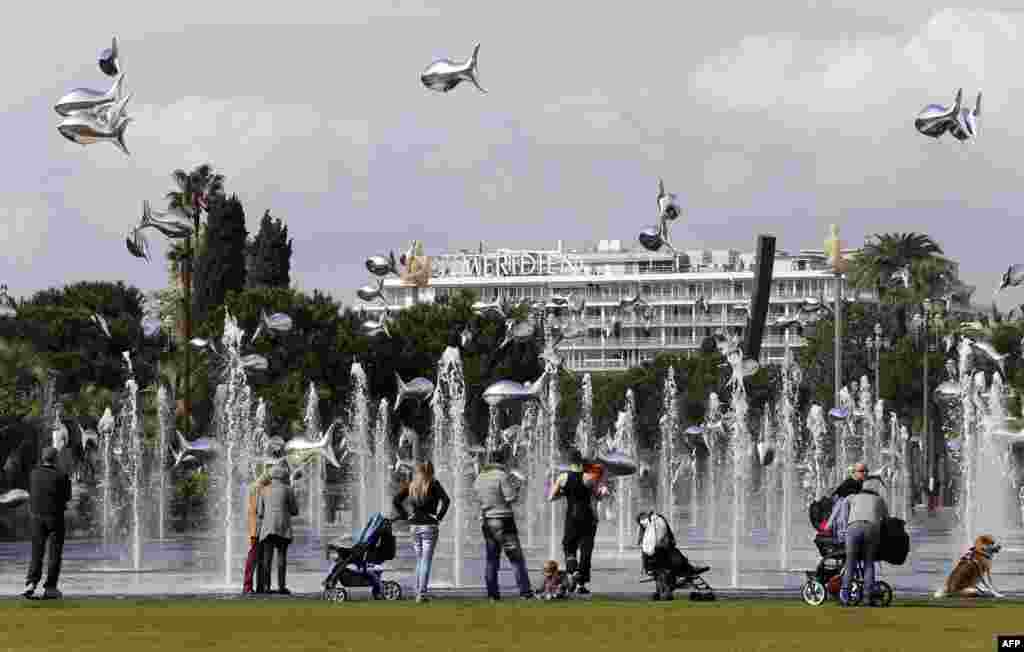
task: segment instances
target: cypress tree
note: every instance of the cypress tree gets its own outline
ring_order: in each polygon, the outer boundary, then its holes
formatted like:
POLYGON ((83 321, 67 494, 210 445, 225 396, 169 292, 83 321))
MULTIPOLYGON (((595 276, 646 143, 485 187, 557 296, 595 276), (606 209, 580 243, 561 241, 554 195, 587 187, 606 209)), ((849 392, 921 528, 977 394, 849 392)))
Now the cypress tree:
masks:
POLYGON ((243 205, 233 194, 230 198, 213 198, 210 202, 202 249, 196 265, 194 304, 194 322, 203 323, 214 309, 222 305, 229 291, 242 291, 245 287, 247 274, 245 256, 247 235, 243 205))
POLYGON ((279 218, 273 220, 268 209, 261 220, 260 227, 256 237, 247 245, 248 271, 248 284, 250 288, 265 287, 275 287, 288 288, 290 284, 290 261, 292 253, 292 240, 288 238, 288 229, 279 218))

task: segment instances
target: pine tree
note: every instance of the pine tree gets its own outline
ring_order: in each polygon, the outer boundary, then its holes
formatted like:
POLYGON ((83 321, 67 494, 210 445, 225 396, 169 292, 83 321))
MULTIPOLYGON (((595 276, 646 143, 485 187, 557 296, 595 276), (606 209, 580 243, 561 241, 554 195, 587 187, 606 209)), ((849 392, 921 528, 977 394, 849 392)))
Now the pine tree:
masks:
POLYGON ((290 284, 290 262, 292 251, 292 240, 288 238, 288 227, 284 226, 280 218, 272 219, 268 209, 262 218, 257 236, 247 245, 248 275, 248 284, 250 288, 263 287, 275 287, 288 288, 290 284))
POLYGON ((203 323, 214 309, 222 305, 229 291, 242 291, 245 287, 246 277, 245 252, 247 235, 243 205, 233 194, 229 199, 215 198, 211 201, 201 251, 196 265, 194 303, 194 322, 203 323))

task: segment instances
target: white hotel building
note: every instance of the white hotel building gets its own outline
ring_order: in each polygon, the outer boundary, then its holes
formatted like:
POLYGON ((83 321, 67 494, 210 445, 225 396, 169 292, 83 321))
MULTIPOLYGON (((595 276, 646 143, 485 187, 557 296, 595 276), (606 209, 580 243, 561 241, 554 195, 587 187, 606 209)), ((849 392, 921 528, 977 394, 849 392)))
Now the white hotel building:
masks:
MULTIPOLYGON (((718 331, 745 327, 746 313, 738 309, 748 306, 752 298, 755 254, 731 250, 688 250, 677 255, 667 252, 652 253, 642 249, 625 250, 619 240, 610 240, 586 251, 564 249, 560 240, 555 250, 498 250, 487 252, 464 251, 432 257, 432 277, 428 287, 419 289, 403 286, 399 279, 386 279, 385 288, 390 305, 398 308, 434 300, 445 295, 467 289, 476 293, 482 301, 492 301, 499 297, 545 299, 554 294, 583 293, 586 299, 585 321, 589 329, 585 337, 562 346, 568 368, 583 371, 626 369, 664 352, 680 354, 698 350, 704 337, 718 331), (613 328, 620 300, 638 295, 653 309, 653 320, 619 320, 619 328, 613 328), (711 308, 708 314, 699 314, 695 306, 701 296, 711 308)), ((804 346, 803 338, 772 325, 778 316, 794 316, 805 298, 820 297, 833 301, 836 283, 822 250, 802 250, 794 254, 779 250, 775 256, 769 314, 762 347, 762 362, 781 363, 787 342, 792 347, 804 346)), ((874 292, 857 292, 857 300, 877 301, 874 292)), ((355 309, 381 311, 380 305, 356 304, 355 309)), ((854 298, 854 291, 844 287, 846 298, 854 298)))

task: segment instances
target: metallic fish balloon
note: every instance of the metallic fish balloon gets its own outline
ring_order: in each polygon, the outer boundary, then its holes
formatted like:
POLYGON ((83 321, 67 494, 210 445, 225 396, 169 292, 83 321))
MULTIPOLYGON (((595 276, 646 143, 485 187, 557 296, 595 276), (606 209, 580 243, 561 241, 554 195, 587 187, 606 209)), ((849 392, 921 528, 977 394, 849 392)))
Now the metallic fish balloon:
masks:
POLYGON ((1024 264, 1014 264, 1009 266, 1006 272, 1004 273, 999 286, 997 292, 1007 288, 1018 287, 1024 284, 1024 264))
POLYGON ((681 215, 681 211, 676 201, 676 195, 665 191, 663 180, 659 179, 657 202, 658 206, 659 218, 662 220, 673 221, 681 215))
POLYGON ((655 226, 650 226, 641 231, 638 235, 638 240, 643 247, 649 251, 655 252, 661 249, 664 244, 659 227, 655 226))
POLYGON ((257 354, 251 354, 241 357, 242 367, 248 370, 262 371, 266 371, 268 367, 268 362, 265 357, 257 354))
POLYGON ((407 400, 412 400, 417 403, 421 403, 429 399, 434 391, 434 383, 424 377, 418 377, 407 383, 403 382, 400 376, 396 373, 395 375, 397 383, 397 394, 394 405, 394 411, 397 412, 402 403, 407 400))
POLYGON ((502 319, 506 318, 506 306, 504 301, 499 299, 489 303, 483 302, 476 302, 471 306, 474 313, 480 316, 494 316, 502 319))
POLYGON ((364 286, 357 291, 357 295, 359 299, 365 302, 370 302, 376 300, 380 300, 386 302, 384 298, 384 279, 379 277, 376 288, 372 285, 364 286))
POLYGON ((389 318, 386 311, 378 321, 368 320, 360 324, 364 334, 370 337, 378 335, 382 333, 390 338, 390 334, 388 327, 389 318))
POLYGON ((172 450, 173 460, 172 468, 176 468, 187 463, 198 463, 198 459, 187 451, 185 450, 172 450))
POLYGON ((149 261, 150 257, 148 241, 142 233, 138 229, 134 229, 126 235, 126 245, 129 252, 134 256, 149 261))
POLYGON ((286 447, 286 451, 316 451, 334 467, 339 468, 340 464, 336 458, 333 443, 333 431, 338 422, 334 422, 318 441, 312 441, 303 437, 296 437, 287 442, 286 447))
POLYGON ((78 88, 71 91, 59 99, 53 108, 60 116, 67 117, 83 112, 93 113, 106 106, 113 105, 123 99, 122 95, 124 75, 119 75, 107 93, 87 88, 78 88))
POLYGON ((541 393, 547 373, 543 373, 538 379, 531 383, 524 384, 513 381, 503 380, 493 383, 483 392, 483 399, 490 406, 496 406, 508 403, 523 402, 531 400, 541 400, 541 393))
POLYGON ((95 312, 90 318, 90 321, 92 321, 108 339, 112 338, 107 322, 103 316, 95 312))
POLYGON ((954 104, 950 107, 934 104, 927 105, 919 114, 915 121, 915 127, 919 133, 937 139, 944 134, 948 133, 961 142, 974 138, 977 134, 977 119, 980 114, 981 92, 977 97, 974 110, 967 109, 962 106, 962 89, 958 89, 954 104))
POLYGON ((12 489, 0 494, 0 506, 8 508, 15 508, 29 501, 30 495, 28 492, 22 489, 12 489))
POLYGON ((605 469, 609 477, 623 477, 632 475, 638 471, 639 466, 636 460, 625 454, 615 451, 608 451, 598 454, 598 461, 605 469))
POLYGON ((179 450, 192 454, 199 453, 212 453, 220 450, 220 445, 214 440, 203 437, 190 441, 186 439, 182 433, 178 430, 177 435, 179 450))
POLYGON ((103 50, 100 55, 98 60, 98 64, 101 71, 108 76, 116 76, 120 73, 119 56, 116 37, 112 37, 112 42, 111 47, 103 50))
POLYGON ((959 119, 951 130, 951 135, 961 142, 967 141, 976 137, 978 128, 978 119, 980 112, 982 93, 978 92, 976 99, 976 104, 974 109, 961 108, 960 112, 959 119))
POLYGON ((144 337, 149 338, 153 338, 160 332, 161 322, 159 318, 155 316, 149 315, 142 319, 141 327, 144 337))
POLYGON ((291 331, 293 324, 292 318, 287 313, 275 313, 271 315, 267 315, 266 311, 261 311, 260 321, 250 341, 252 344, 263 331, 271 332, 287 332, 291 331))
POLYGON ((477 43, 474 47, 473 52, 469 59, 464 62, 455 62, 448 59, 443 59, 435 61, 428 66, 421 75, 421 83, 428 89, 439 92, 447 93, 464 81, 471 82, 481 93, 488 93, 481 86, 478 79, 478 55, 481 44, 477 43))
POLYGON ((136 230, 141 230, 147 228, 151 228, 172 239, 183 239, 192 235, 194 229, 192 225, 176 218, 178 214, 174 213, 162 213, 153 211, 148 200, 143 200, 143 208, 142 217, 136 230), (168 215, 173 215, 172 219, 163 219, 168 215))
POLYGON ((399 272, 393 251, 388 257, 378 256, 373 256, 367 259, 365 264, 369 272, 376 276, 381 277, 391 274, 399 275, 399 272))
MULTIPOLYGON (((131 156, 124 142, 124 134, 127 127, 133 119, 125 116, 116 118, 112 124, 107 124, 87 113, 81 111, 66 118, 57 126, 59 133, 69 140, 78 144, 85 145, 102 142, 110 142, 119 148, 125 155, 131 156)), ((124 107, 133 95, 129 94, 119 102, 114 114, 118 116, 123 113, 124 107)))
POLYGON ((471 330, 467 326, 461 331, 460 336, 460 342, 462 347, 466 347, 471 343, 473 338, 473 334, 471 330))
POLYGON ((535 323, 532 321, 524 321, 506 320, 506 332, 504 340, 498 348, 501 349, 510 343, 526 341, 532 338, 535 333, 535 323))

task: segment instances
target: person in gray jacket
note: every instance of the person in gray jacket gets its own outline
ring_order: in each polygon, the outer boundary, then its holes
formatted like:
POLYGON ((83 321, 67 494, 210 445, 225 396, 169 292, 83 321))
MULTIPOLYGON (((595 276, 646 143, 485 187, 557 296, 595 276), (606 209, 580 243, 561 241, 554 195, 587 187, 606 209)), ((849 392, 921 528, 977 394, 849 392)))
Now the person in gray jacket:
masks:
POLYGON ((846 534, 846 550, 847 558, 840 599, 843 604, 848 604, 850 581, 859 562, 863 562, 864 566, 863 580, 864 594, 861 602, 861 606, 870 606, 873 602, 872 595, 875 579, 875 556, 880 543, 881 521, 889 516, 887 505, 879 493, 881 482, 877 477, 868 477, 861 491, 848 497, 849 505, 849 513, 846 534))
POLYGON ((474 490, 481 504, 482 532, 485 544, 485 581, 488 597, 493 601, 500 599, 497 574, 502 548, 513 567, 522 599, 531 599, 535 597, 530 583, 511 505, 518 499, 519 487, 504 468, 506 454, 503 449, 491 453, 492 463, 484 468, 474 483, 474 490))
POLYGON ((298 509, 294 491, 288 483, 288 472, 282 465, 274 465, 270 471, 271 479, 270 491, 258 497, 257 518, 259 522, 259 539, 262 550, 261 558, 264 576, 269 578, 272 558, 277 552, 277 567, 278 593, 286 595, 291 593, 286 587, 287 549, 293 537, 291 518, 298 515, 298 509))

